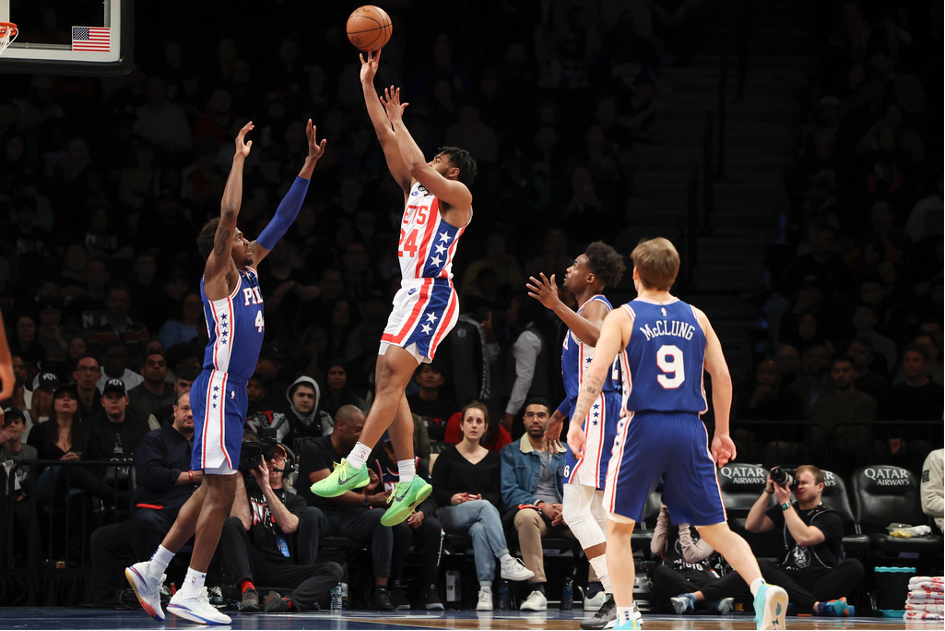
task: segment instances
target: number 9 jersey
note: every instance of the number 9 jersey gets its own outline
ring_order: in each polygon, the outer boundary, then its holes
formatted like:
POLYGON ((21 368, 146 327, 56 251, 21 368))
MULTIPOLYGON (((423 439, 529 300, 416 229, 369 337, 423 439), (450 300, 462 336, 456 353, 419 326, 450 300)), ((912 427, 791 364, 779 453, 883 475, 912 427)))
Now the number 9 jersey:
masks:
POLYGON ((689 412, 699 415, 708 409, 703 380, 706 339, 693 306, 678 299, 662 304, 639 298, 621 306, 633 317, 633 328, 627 347, 620 356, 624 380, 624 412, 689 412))

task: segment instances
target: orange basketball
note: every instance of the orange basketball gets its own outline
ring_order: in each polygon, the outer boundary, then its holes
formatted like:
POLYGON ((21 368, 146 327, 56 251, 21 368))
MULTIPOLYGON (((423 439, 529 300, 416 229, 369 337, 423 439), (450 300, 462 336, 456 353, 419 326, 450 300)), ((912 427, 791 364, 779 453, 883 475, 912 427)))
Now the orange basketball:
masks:
POLYGON ((366 5, 357 9, 349 16, 346 27, 348 38, 354 46, 363 51, 370 52, 378 50, 388 43, 392 34, 392 23, 390 18, 384 10, 376 6, 366 5))

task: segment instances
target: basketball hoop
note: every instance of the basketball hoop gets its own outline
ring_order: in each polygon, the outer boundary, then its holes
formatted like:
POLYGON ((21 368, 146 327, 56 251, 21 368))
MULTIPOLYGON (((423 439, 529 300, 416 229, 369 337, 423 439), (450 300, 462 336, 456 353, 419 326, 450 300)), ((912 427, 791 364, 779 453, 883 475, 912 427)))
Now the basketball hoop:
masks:
POLYGON ((0 22, 0 54, 16 39, 18 32, 16 25, 14 23, 0 22))

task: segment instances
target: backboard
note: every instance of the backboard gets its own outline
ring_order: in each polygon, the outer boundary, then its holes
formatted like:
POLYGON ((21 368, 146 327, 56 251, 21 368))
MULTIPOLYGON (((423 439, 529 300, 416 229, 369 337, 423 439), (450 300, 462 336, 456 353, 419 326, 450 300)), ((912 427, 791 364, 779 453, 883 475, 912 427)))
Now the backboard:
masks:
POLYGON ((44 3, 33 0, 0 0, 0 22, 16 23, 19 33, 15 41, 0 54, 0 72, 72 75, 104 75, 129 73, 133 64, 134 22, 134 0, 50 0, 44 3))

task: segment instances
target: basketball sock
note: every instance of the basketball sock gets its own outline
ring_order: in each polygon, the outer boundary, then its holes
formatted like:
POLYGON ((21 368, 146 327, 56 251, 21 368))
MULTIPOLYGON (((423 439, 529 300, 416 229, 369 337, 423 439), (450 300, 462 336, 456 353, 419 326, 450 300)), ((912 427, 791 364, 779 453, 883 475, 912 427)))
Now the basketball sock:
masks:
POLYGON ((607 572, 606 556, 603 554, 588 560, 593 568, 606 593, 611 594, 612 592, 612 586, 608 571, 607 572))
POLYGON ((149 577, 159 581, 164 574, 167 567, 175 555, 175 554, 160 545, 150 559, 148 566, 148 573, 149 577))
POLYGON ((182 585, 181 591, 183 591, 185 597, 194 597, 205 587, 206 573, 197 571, 189 567, 182 585))
POLYGON ((252 581, 247 579, 240 582, 240 592, 244 594, 247 589, 256 589, 252 581))
POLYGON ((765 584, 764 578, 758 578, 751 582, 750 589, 751 593, 753 597, 756 596, 761 586, 765 584))
POLYGON ((628 622, 632 620, 633 614, 633 609, 632 605, 628 607, 617 607, 617 622, 618 626, 621 622, 628 622))
POLYGON ((399 482, 408 483, 413 480, 416 475, 416 466, 414 458, 407 460, 398 460, 397 463, 399 475, 399 482))
POLYGON ((371 453, 371 448, 358 441, 347 457, 346 460, 349 465, 355 469, 362 469, 371 453))

